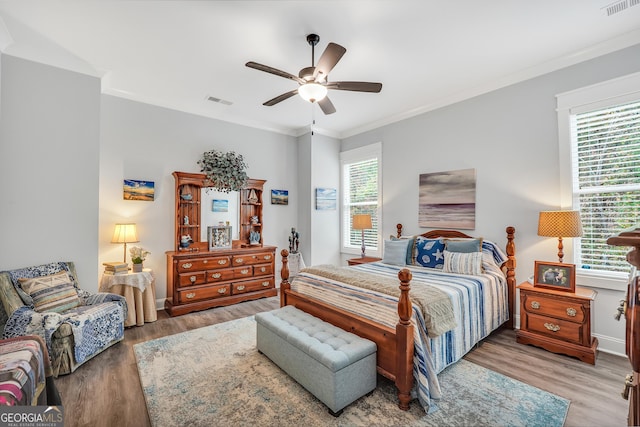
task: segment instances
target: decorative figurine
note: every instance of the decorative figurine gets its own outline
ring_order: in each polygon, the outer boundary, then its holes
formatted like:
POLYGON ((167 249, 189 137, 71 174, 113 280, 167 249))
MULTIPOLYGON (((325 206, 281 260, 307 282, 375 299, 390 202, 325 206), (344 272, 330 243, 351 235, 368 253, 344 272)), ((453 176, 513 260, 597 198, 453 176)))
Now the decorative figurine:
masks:
POLYGON ((258 224, 258 216, 251 216, 251 223, 254 225, 258 224))
POLYGON ((251 189, 248 198, 248 202, 251 203, 255 204, 259 202, 259 200, 256 193, 254 189, 251 189))
POLYGON ((193 243, 193 240, 189 234, 181 236, 180 247, 183 248, 188 248, 191 243, 193 243))
POLYGON ((291 229, 291 236, 289 236, 289 252, 292 253, 296 253, 298 252, 299 240, 299 233, 295 231, 297 230, 293 227, 291 229))
POLYGON ((249 239, 251 245, 256 245, 260 244, 260 233, 256 231, 252 231, 251 230, 249 239))
POLYGON ((189 217, 185 215, 183 218, 183 221, 184 225, 189 225, 189 217))

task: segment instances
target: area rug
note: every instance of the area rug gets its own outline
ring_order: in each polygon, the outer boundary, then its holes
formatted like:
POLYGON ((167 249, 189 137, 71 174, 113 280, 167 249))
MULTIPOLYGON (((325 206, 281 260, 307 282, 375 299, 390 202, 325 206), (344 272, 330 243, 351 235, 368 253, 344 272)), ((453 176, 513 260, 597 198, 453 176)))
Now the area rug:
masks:
POLYGON ((256 349, 256 323, 252 316, 153 340, 135 345, 134 350, 151 424, 155 427, 184 426, 383 426, 563 426, 570 401, 463 360, 444 370, 440 375, 443 397, 437 404, 437 408, 428 414, 413 400, 410 411, 402 411, 398 409, 396 391, 392 382, 378 375, 377 389, 348 406, 338 418, 331 416, 324 405, 256 349))

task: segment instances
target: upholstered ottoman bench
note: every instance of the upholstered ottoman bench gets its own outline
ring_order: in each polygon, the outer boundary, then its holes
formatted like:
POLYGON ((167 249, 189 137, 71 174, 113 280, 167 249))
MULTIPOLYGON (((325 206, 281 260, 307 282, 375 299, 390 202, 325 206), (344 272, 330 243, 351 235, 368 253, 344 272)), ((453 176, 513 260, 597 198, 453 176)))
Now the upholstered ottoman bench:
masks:
POLYGON ((347 405, 375 389, 376 385, 376 344, 323 321, 291 306, 286 306, 276 310, 256 314, 257 330, 257 349, 265 355, 327 406, 332 415, 338 416, 347 405))

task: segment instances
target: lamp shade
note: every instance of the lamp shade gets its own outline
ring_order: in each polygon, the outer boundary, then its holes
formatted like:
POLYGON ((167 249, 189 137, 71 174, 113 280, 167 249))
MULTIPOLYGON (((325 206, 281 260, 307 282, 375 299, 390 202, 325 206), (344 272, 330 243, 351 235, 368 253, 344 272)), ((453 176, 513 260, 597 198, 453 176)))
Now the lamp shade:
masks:
POLYGON ((325 98, 327 94, 327 88, 324 86, 313 82, 301 85, 298 89, 298 94, 305 100, 312 103, 319 101, 325 98))
POLYGON ((358 230, 372 229, 372 222, 371 215, 369 214, 358 214, 353 216, 353 229, 358 230))
POLYGON ((563 211, 543 211, 539 213, 538 232, 538 236, 555 237, 581 237, 583 234, 579 211, 574 211, 567 210, 563 211))
POLYGON ((136 223, 127 223, 125 224, 116 224, 114 232, 111 243, 134 243, 139 242, 137 234, 136 223))

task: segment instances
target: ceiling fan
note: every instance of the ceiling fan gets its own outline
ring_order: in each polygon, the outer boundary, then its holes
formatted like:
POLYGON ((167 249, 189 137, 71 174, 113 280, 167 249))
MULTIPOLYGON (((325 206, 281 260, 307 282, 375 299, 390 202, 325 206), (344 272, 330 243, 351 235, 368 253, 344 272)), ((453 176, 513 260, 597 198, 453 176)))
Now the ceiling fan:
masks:
POLYGON ((315 34, 310 34, 305 38, 312 48, 312 66, 301 69, 298 76, 285 72, 275 68, 250 61, 245 64, 248 68, 252 68, 286 78, 296 81, 300 85, 298 88, 280 95, 264 103, 265 106, 272 106, 293 96, 297 93, 304 99, 312 103, 317 103, 325 114, 332 114, 337 110, 327 96, 327 90, 338 90, 379 93, 383 85, 379 83, 352 81, 328 82, 328 75, 345 53, 346 49, 340 45, 330 42, 315 65, 314 59, 315 47, 321 38, 315 34))

